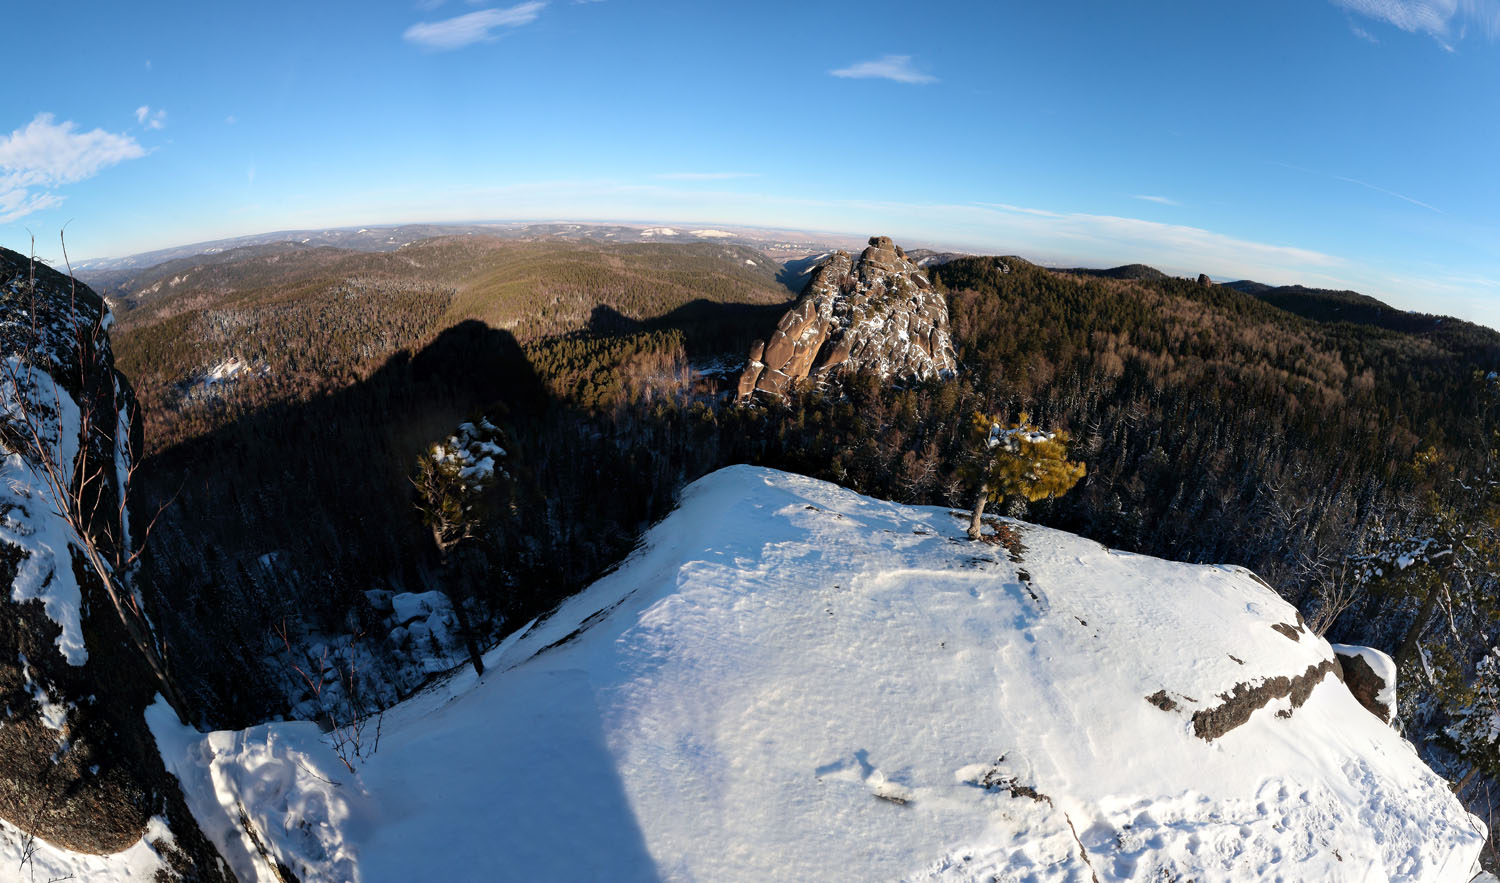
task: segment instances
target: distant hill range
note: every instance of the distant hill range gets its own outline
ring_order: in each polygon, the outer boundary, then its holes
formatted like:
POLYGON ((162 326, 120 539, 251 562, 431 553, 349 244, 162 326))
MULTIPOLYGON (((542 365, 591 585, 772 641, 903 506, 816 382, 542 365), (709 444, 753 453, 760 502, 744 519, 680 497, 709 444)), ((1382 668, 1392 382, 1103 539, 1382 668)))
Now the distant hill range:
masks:
POLYGON ((1346 290, 1341 291, 1309 288, 1302 286, 1272 286, 1248 280, 1239 280, 1226 285, 1280 308, 1316 321, 1331 322, 1345 321, 1363 325, 1372 325, 1395 331, 1414 333, 1430 331, 1445 323, 1471 324, 1456 319, 1402 310, 1369 296, 1346 290))
MULTIPOLYGON (((1319 322, 1343 322, 1378 327, 1405 333, 1422 333, 1432 331, 1445 324, 1464 326, 1485 334, 1488 330, 1461 320, 1399 309, 1370 296, 1347 290, 1334 290, 1311 288, 1299 285, 1275 286, 1251 280, 1239 280, 1222 284, 1286 311, 1319 322)), ((1100 278, 1156 282, 1174 277, 1147 265, 1136 263, 1106 269, 1086 268, 1069 268, 1058 272, 1100 278)))
POLYGON ((466 224, 418 224, 290 230, 194 243, 121 257, 91 259, 73 264, 75 272, 92 282, 113 278, 108 274, 162 265, 174 261, 199 258, 251 247, 290 243, 310 247, 329 247, 371 252, 393 251, 416 242, 434 237, 476 235, 531 241, 555 240, 609 243, 670 242, 716 242, 749 246, 789 257, 856 246, 862 242, 861 237, 803 233, 796 231, 726 226, 567 223, 485 222, 466 224))
POLYGON ((1169 278, 1167 274, 1147 265, 1137 263, 1125 265, 1107 269, 1071 268, 1061 271, 1067 273, 1104 278, 1127 280, 1147 280, 1154 281, 1169 278))

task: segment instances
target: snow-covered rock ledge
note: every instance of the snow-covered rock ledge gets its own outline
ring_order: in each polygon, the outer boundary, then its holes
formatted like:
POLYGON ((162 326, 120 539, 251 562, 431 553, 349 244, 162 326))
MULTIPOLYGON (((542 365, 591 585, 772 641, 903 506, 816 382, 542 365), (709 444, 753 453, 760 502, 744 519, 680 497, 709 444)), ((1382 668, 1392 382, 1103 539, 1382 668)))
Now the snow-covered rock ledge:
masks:
MULTIPOLYGON (((1300 627, 1295 611, 1250 573, 1239 568, 1185 565, 1116 552, 1066 533, 1010 522, 1011 542, 993 545, 963 540, 964 522, 948 509, 896 506, 796 475, 737 466, 699 480, 624 566, 490 654, 482 682, 467 671, 386 715, 379 752, 351 777, 302 723, 203 737, 175 732, 167 715, 152 719, 194 807, 221 814, 244 797, 270 804, 248 808, 271 854, 304 879, 446 879, 1083 881, 1152 880, 1467 880, 1474 874, 1483 831, 1395 731, 1362 708, 1341 682, 1331 646, 1300 627)), ((241 880, 266 879, 267 863, 241 843, 219 845, 241 880)), ((216 840, 233 826, 203 822, 216 840)))
POLYGON ((120 503, 131 469, 134 397, 125 378, 116 371, 106 331, 113 319, 103 299, 87 287, 15 252, 0 247, 0 697, 0 880, 149 880, 210 882, 223 880, 218 856, 196 826, 146 729, 143 713, 160 684, 142 651, 151 612, 149 594, 102 563, 117 547, 129 552, 130 526, 120 503), (126 605, 148 614, 132 621, 126 605))

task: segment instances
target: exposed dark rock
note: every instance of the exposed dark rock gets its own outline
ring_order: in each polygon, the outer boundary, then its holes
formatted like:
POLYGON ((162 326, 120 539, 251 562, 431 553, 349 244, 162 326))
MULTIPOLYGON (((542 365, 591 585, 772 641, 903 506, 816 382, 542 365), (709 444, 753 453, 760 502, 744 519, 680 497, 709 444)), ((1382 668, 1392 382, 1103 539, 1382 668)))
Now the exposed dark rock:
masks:
POLYGON ((1299 642, 1301 632, 1297 627, 1284 623, 1276 623, 1271 625, 1271 628, 1286 637, 1295 642, 1299 642))
POLYGON ((1164 711, 1172 711, 1178 708, 1178 704, 1168 696, 1165 690, 1158 690, 1157 692, 1146 697, 1146 701, 1156 707, 1164 711))
MULTIPOLYGON (((35 446, 27 443, 29 425, 61 447, 87 449, 92 463, 116 466, 116 438, 132 432, 134 400, 123 377, 116 372, 102 320, 107 315, 102 300, 90 289, 15 253, 0 248, 0 358, 16 368, 3 374, 4 412, 0 416, 0 444, 8 457, 0 500, 0 634, 0 819, 53 845, 80 853, 112 854, 140 842, 152 817, 162 817, 175 844, 159 839, 152 844, 167 862, 157 879, 216 881, 231 879, 186 807, 177 782, 165 769, 142 713, 156 698, 158 682, 110 598, 102 579, 76 545, 41 475, 35 446), (30 421, 21 420, 14 385, 34 389, 30 421), (76 418, 75 402, 92 418, 85 429, 76 418), (44 545, 31 537, 53 537, 44 545)), ((96 513, 117 513, 121 489, 117 469, 96 467, 80 493, 99 502, 96 513)), ((68 456, 53 458, 74 468, 68 456)))
MULTIPOLYGON (((1291 710, 1300 707, 1306 700, 1315 686, 1331 673, 1338 677, 1343 676, 1338 663, 1333 660, 1325 660, 1320 663, 1309 666, 1304 673, 1294 676, 1275 676, 1256 683, 1241 683, 1219 696, 1223 704, 1195 712, 1192 717, 1195 736, 1210 741, 1226 734, 1249 720, 1254 711, 1279 698, 1290 698, 1291 710)), ((1290 717, 1290 710, 1285 710, 1284 717, 1290 717)))
POLYGON ((1356 654, 1344 654, 1336 651, 1336 658, 1341 666, 1344 683, 1362 706, 1386 723, 1390 723, 1394 710, 1379 700, 1380 694, 1389 686, 1382 677, 1375 672, 1363 656, 1356 654))
POLYGON ((977 777, 966 781, 974 786, 993 793, 1007 792, 1011 797, 1024 797, 1037 802, 1044 802, 1052 806, 1051 798, 1033 787, 1019 782, 1015 775, 1005 772, 998 764, 1004 761, 1003 755, 995 766, 990 767, 977 777))
POLYGON ((1207 287, 1211 286, 1213 284, 1211 278, 1206 274, 1200 274, 1197 281, 1200 286, 1207 287))
POLYGON ((869 372, 896 379, 948 378, 957 372, 957 363, 948 328, 948 311, 945 296, 933 289, 925 274, 888 237, 876 236, 856 261, 846 252, 837 252, 819 267, 797 303, 782 317, 770 339, 754 343, 737 391, 742 402, 759 393, 780 396, 802 379, 822 380, 845 374, 869 372))

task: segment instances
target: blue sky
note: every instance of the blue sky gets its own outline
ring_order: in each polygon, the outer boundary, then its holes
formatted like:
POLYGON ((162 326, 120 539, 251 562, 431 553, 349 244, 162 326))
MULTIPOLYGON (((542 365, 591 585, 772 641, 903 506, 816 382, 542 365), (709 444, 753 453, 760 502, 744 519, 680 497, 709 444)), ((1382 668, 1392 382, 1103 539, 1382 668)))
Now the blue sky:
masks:
POLYGON ((496 3, 447 0, 120 4, 56 1, 7 10, 12 80, 0 104, 0 244, 24 251, 30 228, 44 257, 58 258, 57 231, 66 225, 70 254, 82 259, 276 229, 416 221, 568 218, 735 223, 897 237, 898 241, 1101 266, 1139 260, 1176 273, 1359 289, 1410 309, 1454 314, 1500 328, 1500 0, 1261 0, 1254 2, 711 3, 610 0, 496 3))

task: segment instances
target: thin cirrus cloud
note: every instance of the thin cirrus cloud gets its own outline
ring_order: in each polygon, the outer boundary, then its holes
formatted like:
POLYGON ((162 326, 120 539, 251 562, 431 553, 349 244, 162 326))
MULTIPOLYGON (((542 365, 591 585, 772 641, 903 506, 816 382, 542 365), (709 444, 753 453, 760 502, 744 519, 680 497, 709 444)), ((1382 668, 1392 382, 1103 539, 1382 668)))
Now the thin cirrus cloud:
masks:
POLYGON ((407 41, 432 50, 456 50, 476 43, 492 41, 498 37, 497 30, 523 26, 534 22, 548 2, 538 0, 538 2, 527 2, 506 8, 485 9, 435 22, 419 22, 409 27, 402 35, 407 41))
POLYGON ((1220 275, 1285 283, 1345 266, 1343 258, 1307 249, 1244 239, 1200 228, 1127 217, 1075 212, 1057 212, 996 203, 977 203, 975 208, 992 214, 991 224, 998 231, 1013 231, 1015 245, 1031 244, 1039 250, 1060 256, 1143 261, 1167 268, 1200 272, 1205 269, 1220 275))
MULTIPOLYGON (((1487 36, 1493 38, 1500 35, 1500 0, 1330 0, 1335 4, 1354 13, 1385 22, 1409 33, 1425 33, 1435 38, 1446 48, 1451 48, 1447 41, 1455 35, 1462 36, 1471 23, 1487 36)), ((1355 33, 1372 40, 1371 36, 1356 28, 1355 33)))
POLYGON ((72 121, 56 122, 53 113, 38 113, 28 126, 0 138, 0 223, 6 223, 62 202, 63 198, 54 192, 56 188, 88 179, 114 164, 144 156, 146 152, 132 137, 97 129, 81 133, 72 121))
POLYGON ((1288 163, 1271 160, 1270 164, 1304 173, 1323 176, 1342 182, 1356 185, 1408 203, 1438 214, 1447 214, 1443 210, 1428 203, 1415 198, 1359 179, 1342 175, 1324 172, 1288 163))
POLYGON ((856 63, 846 67, 830 71, 834 77, 861 79, 869 78, 886 79, 901 83, 921 85, 934 83, 938 81, 935 76, 919 71, 912 66, 910 55, 887 55, 875 60, 856 63))
POLYGON ((1181 203, 1170 198, 1158 195, 1133 194, 1131 198, 1168 206, 1180 206, 1181 203))
POLYGON ((663 180, 688 181, 716 181, 758 177, 757 173, 727 171, 729 172, 684 172, 662 173, 655 175, 655 178, 663 180))

